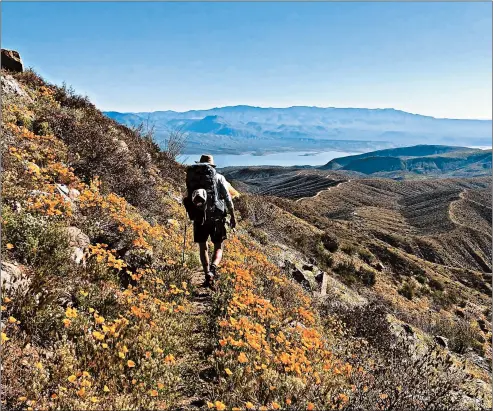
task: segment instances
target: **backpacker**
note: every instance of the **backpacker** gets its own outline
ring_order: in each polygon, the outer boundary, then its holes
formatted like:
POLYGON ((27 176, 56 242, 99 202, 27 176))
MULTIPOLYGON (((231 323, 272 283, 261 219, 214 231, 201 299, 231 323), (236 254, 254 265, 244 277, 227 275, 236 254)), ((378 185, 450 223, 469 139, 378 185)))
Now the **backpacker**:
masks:
POLYGON ((221 218, 224 214, 224 202, 219 198, 217 186, 216 171, 214 167, 204 163, 199 163, 188 167, 186 177, 187 196, 183 201, 190 219, 202 224, 207 220, 215 218, 221 218))

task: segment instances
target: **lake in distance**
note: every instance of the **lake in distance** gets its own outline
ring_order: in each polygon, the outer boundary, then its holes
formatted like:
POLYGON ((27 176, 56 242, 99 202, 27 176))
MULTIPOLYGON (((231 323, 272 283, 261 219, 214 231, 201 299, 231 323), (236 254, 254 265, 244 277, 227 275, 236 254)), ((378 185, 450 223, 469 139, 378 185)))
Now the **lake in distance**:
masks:
MULTIPOLYGON (((233 166, 321 166, 336 158, 343 157, 361 153, 355 153, 336 151, 326 151, 322 152, 284 152, 261 155, 257 155, 249 153, 243 154, 217 154, 213 155, 215 163, 219 168, 233 166)), ((183 154, 176 159, 186 165, 192 164, 201 157, 197 154, 183 154)))

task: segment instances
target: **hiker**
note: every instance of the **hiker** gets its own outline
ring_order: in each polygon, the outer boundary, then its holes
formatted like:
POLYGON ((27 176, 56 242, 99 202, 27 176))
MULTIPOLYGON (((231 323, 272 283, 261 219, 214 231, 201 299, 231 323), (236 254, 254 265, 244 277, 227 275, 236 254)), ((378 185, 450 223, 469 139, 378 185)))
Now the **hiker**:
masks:
POLYGON ((204 286, 212 288, 217 276, 217 270, 222 258, 222 244, 226 237, 226 208, 231 216, 229 225, 233 229, 236 225, 236 221, 233 204, 230 192, 230 186, 225 177, 217 172, 212 155, 202 155, 199 161, 194 165, 188 167, 186 178, 187 193, 184 202, 189 218, 194 221, 194 242, 199 244, 200 258, 205 276, 204 286), (209 264, 208 243, 209 236, 214 245, 214 250, 211 264, 209 264))

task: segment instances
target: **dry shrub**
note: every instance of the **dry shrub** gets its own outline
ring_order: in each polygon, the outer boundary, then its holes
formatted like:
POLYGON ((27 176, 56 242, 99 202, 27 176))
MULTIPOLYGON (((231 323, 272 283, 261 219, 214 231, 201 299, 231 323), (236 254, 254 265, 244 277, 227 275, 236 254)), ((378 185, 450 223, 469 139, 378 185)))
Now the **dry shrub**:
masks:
POLYGON ((448 338, 448 347, 453 351, 460 354, 466 353, 468 349, 474 349, 484 356, 482 345, 478 340, 484 339, 481 336, 479 328, 472 325, 467 320, 459 318, 453 319, 441 318, 430 324, 429 331, 431 331, 433 335, 439 335, 448 338))
POLYGON ((235 205, 243 219, 245 220, 255 228, 262 227, 266 225, 272 216, 272 207, 268 201, 263 196, 254 194, 245 194, 235 201, 235 205))
POLYGON ((348 401, 348 409, 361 411, 366 410, 458 410, 467 409, 476 410, 485 409, 483 394, 471 386, 472 377, 444 351, 437 347, 424 348, 413 339, 396 333, 392 328, 388 319, 388 309, 378 301, 372 300, 366 305, 354 307, 343 306, 329 299, 320 307, 323 316, 334 316, 343 322, 345 332, 337 346, 347 357, 354 369, 350 379, 353 389, 348 401), (466 405, 471 398, 477 398, 478 402, 469 401, 468 409, 466 405))
POLYGON ((183 153, 186 147, 188 138, 188 134, 181 128, 176 128, 170 130, 166 139, 165 144, 164 151, 170 159, 175 160, 183 153))
POLYGON ((337 251, 339 247, 339 241, 337 237, 332 233, 328 231, 325 231, 322 236, 321 240, 323 245, 328 251, 333 253, 337 251))
POLYGON ((2 371, 3 375, 2 404, 6 409, 67 409, 106 410, 170 408, 183 393, 184 379, 190 382, 199 361, 195 351, 198 336, 192 332, 197 322, 190 313, 189 290, 190 270, 179 263, 182 232, 178 220, 182 211, 174 198, 178 190, 169 175, 178 180, 180 167, 169 159, 150 141, 106 118, 89 104, 69 90, 48 85, 33 73, 29 72, 18 76, 34 101, 27 106, 25 100, 12 98, 2 109, 2 159, 5 170, 2 176, 2 258, 25 264, 19 268, 29 277, 28 291, 10 289, 2 293, 2 315, 9 319, 2 328, 2 371), (84 264, 73 263, 66 231, 69 226, 80 228, 89 236, 90 243, 84 250, 84 264), (71 190, 71 200, 59 191, 62 185, 71 190), (176 219, 168 223, 167 216, 172 216, 176 219))

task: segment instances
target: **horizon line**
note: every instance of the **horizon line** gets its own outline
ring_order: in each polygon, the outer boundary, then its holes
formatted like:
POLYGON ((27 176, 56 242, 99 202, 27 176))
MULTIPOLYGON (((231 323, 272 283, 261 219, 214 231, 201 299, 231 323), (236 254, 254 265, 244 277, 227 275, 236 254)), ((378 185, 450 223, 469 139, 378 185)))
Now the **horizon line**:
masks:
POLYGON ((110 112, 124 114, 135 114, 135 115, 152 113, 167 112, 172 112, 182 114, 194 111, 209 111, 219 109, 230 108, 245 107, 257 109, 280 109, 303 108, 328 109, 340 109, 363 110, 390 110, 418 116, 442 120, 453 120, 476 121, 492 121, 492 118, 461 118, 441 117, 437 117, 430 115, 415 113, 390 107, 378 108, 356 107, 339 107, 329 106, 325 107, 319 106, 297 105, 281 107, 265 106, 258 106, 246 104, 238 104, 236 105, 229 105, 195 109, 181 110, 176 110, 168 109, 164 110, 142 111, 127 111, 105 110, 100 110, 104 112, 110 112))

